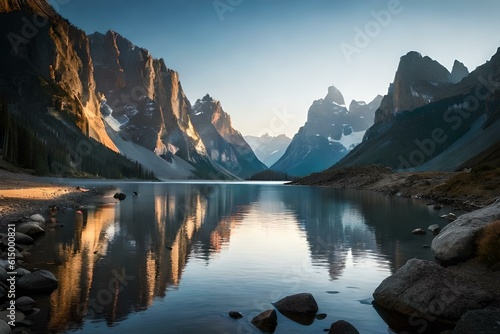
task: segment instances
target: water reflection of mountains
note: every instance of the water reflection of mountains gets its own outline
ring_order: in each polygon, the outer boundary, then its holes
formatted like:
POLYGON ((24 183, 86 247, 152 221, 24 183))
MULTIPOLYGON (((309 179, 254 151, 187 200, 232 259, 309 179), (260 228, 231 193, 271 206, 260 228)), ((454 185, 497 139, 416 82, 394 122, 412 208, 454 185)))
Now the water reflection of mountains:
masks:
POLYGON ((51 311, 48 329, 57 331, 80 327, 83 320, 104 319, 111 325, 132 312, 148 308, 156 297, 163 297, 178 286, 184 269, 191 256, 207 261, 229 243, 232 231, 254 204, 264 200, 281 202, 295 215, 297 223, 306 231, 312 260, 315 265, 328 267, 332 280, 341 275, 349 256, 355 261, 369 255, 390 263, 396 268, 402 265, 409 257, 394 239, 394 234, 408 235, 408 224, 393 224, 395 220, 403 219, 411 212, 425 219, 428 215, 426 208, 419 209, 410 203, 375 194, 303 187, 289 187, 262 198, 264 186, 254 185, 177 184, 173 185, 125 184, 121 189, 129 194, 136 190, 140 195, 128 198, 116 206, 108 206, 75 214, 74 229, 67 228, 58 235, 62 241, 46 240, 57 265, 55 271, 61 286, 51 296, 51 311))

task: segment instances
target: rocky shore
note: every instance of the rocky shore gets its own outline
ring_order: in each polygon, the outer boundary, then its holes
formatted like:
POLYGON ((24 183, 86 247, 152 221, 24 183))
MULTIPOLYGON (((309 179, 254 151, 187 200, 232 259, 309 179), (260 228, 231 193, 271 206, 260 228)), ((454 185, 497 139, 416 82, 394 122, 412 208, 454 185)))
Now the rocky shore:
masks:
POLYGON ((439 232, 432 242, 432 249, 436 262, 414 259, 410 260, 394 274, 383 281, 373 294, 375 307, 391 328, 397 332, 418 333, 429 333, 445 331, 456 334, 470 334, 474 333, 491 334, 500 332, 500 197, 490 206, 462 215, 439 232))
POLYGON ((92 201, 92 197, 98 194, 95 190, 88 191, 72 186, 50 182, 46 179, 22 173, 14 173, 0 169, 0 232, 6 232, 6 223, 20 220, 36 213, 42 214, 46 214, 49 206, 56 206, 61 208, 70 207, 74 208, 92 201))
POLYGON ((482 167, 455 172, 415 172, 395 173, 389 168, 381 166, 359 166, 361 167, 331 168, 323 172, 314 174, 291 183, 297 185, 325 186, 340 189, 370 190, 396 196, 422 199, 437 205, 450 204, 456 208, 470 212, 459 217, 436 234, 431 246, 436 262, 414 259, 409 261, 394 274, 383 281, 373 294, 375 308, 394 332, 415 333, 491 334, 500 332, 500 197, 500 168, 482 167))
POLYGON ((453 205, 458 209, 469 211, 478 209, 493 203, 500 192, 500 168, 492 168, 488 166, 470 169, 458 172, 405 172, 397 173, 385 166, 372 165, 341 168, 331 168, 325 171, 305 177, 291 183, 297 185, 325 186, 340 189, 348 189, 369 190, 402 197, 413 198, 419 198, 434 202, 453 205))
POLYGON ((58 287, 58 281, 54 274, 48 271, 33 267, 25 261, 30 255, 30 251, 38 236, 42 234, 47 230, 58 226, 55 216, 59 210, 65 210, 69 208, 77 208, 93 201, 100 192, 94 189, 88 189, 55 183, 27 174, 13 173, 0 169, 0 318, 0 334, 12 333, 13 328, 29 328, 30 324, 29 316, 36 314, 40 311, 36 306, 36 296, 42 294, 49 294, 58 287))

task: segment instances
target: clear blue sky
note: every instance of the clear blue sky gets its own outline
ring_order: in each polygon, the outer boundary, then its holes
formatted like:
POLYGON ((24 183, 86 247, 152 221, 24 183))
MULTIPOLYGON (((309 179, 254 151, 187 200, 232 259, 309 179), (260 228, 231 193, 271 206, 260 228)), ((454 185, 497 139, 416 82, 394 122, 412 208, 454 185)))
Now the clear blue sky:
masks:
POLYGON ((179 72, 181 82, 188 98, 193 103, 207 93, 220 101, 233 120, 233 125, 244 134, 285 133, 291 137, 306 120, 307 111, 313 100, 325 97, 328 86, 333 84, 342 91, 348 104, 352 99, 369 101, 379 94, 384 95, 393 79, 400 57, 413 49, 438 61, 450 70, 454 60, 459 59, 471 70, 488 60, 500 46, 500 0, 360 0, 356 1, 336 0, 57 0, 50 0, 60 13, 88 33, 114 30, 141 47, 147 48, 155 58, 164 58, 167 66, 179 72), (390 13, 377 21, 373 13, 390 13), (359 38, 359 31, 369 34, 367 39, 359 38))

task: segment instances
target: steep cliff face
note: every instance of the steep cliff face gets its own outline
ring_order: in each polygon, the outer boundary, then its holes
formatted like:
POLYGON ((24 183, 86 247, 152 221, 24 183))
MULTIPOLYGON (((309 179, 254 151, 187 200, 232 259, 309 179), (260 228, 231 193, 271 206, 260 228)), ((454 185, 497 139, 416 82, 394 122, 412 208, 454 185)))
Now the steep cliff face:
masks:
POLYGON ((360 101, 352 100, 349 106, 350 125, 351 125, 354 132, 363 131, 367 130, 374 122, 375 112, 379 107, 383 98, 381 95, 377 95, 371 102, 367 103, 360 101))
POLYGON ((464 64, 457 60, 455 60, 453 66, 450 77, 450 81, 453 83, 457 83, 461 81, 461 80, 469 75, 469 72, 467 68, 464 64))
POLYGON ((325 98, 314 101, 308 112, 307 122, 294 137, 283 156, 270 168, 273 170, 286 173, 295 176, 303 176, 315 172, 321 171, 331 166, 342 158, 354 147, 360 142, 365 130, 373 123, 373 113, 380 103, 380 98, 377 98, 369 104, 351 103, 356 106, 353 112, 348 111, 345 105, 344 97, 338 89, 332 86, 328 88, 328 93, 325 98), (363 121, 366 116, 367 122, 363 121))
POLYGON ((393 83, 390 86, 387 95, 383 97, 379 110, 376 111, 375 122, 388 120, 396 114, 404 111, 411 110, 437 100, 444 97, 442 92, 435 87, 442 86, 450 82, 450 72, 444 67, 436 61, 427 56, 423 57, 419 52, 411 51, 401 58, 393 83))
POLYGON ((215 100, 208 94, 201 99, 197 100, 191 112, 191 117, 196 130, 200 135, 209 155, 211 159, 236 176, 243 178, 247 178, 266 169, 266 167, 256 156, 239 131, 233 128, 230 116, 224 111, 219 101, 215 100))
MULTIPOLYGON (((465 77, 466 69, 456 62, 454 66, 454 83, 450 82, 428 86, 426 93, 435 98, 419 106, 417 102, 411 112, 402 110, 384 118, 385 112, 391 113, 391 109, 385 109, 381 106, 377 113, 380 118, 366 133, 363 142, 338 163, 339 167, 358 165, 380 164, 401 170, 454 170, 462 164, 500 141, 500 48, 492 58, 465 77)), ((415 69, 407 72, 414 76, 402 76, 405 82, 429 82, 430 74, 421 75, 418 61, 415 69)), ((383 101, 396 101, 395 94, 390 92, 383 101)), ((419 99, 409 100, 406 94, 407 101, 414 103, 419 99)), ((444 70, 439 77, 444 80, 444 70)))
POLYGON ((3 75, 0 80, 2 89, 1 94, 7 96, 11 107, 34 119, 39 115, 49 113, 58 118, 71 118, 76 126, 85 134, 113 150, 117 149, 106 133, 100 116, 99 103, 95 93, 92 62, 87 38, 84 33, 63 19, 44 1, 28 1, 4 0, 0 2, 1 31, 2 29, 0 71, 3 75))
POLYGON ((116 129, 133 141, 147 148, 168 160, 175 154, 192 163, 207 162, 206 150, 189 117, 191 106, 182 89, 177 72, 167 68, 163 59, 154 59, 147 50, 136 46, 117 33, 109 31, 105 34, 95 33, 89 36, 97 86, 105 113, 109 113, 120 122, 120 129, 116 129))

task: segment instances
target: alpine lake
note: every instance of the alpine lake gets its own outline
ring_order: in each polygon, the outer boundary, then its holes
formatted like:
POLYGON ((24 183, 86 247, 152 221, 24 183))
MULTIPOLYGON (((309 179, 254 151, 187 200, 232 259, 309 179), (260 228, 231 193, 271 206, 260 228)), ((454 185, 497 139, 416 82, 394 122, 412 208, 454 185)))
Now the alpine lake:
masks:
POLYGON ((372 305, 372 293, 381 282, 413 257, 431 260, 433 256, 429 247, 434 235, 412 235, 411 230, 420 227, 425 230, 431 223, 443 226, 448 222, 439 218, 440 212, 419 199, 406 199, 371 192, 302 186, 291 186, 276 182, 107 182, 86 180, 77 183, 88 188, 110 186, 116 187, 94 205, 58 213, 51 228, 37 241, 27 262, 33 267, 52 271, 59 280, 59 288, 49 296, 34 296, 40 312, 31 316, 31 332, 72 333, 261 333, 250 321, 254 316, 273 307, 272 303, 288 295, 304 292, 313 294, 325 318, 305 325, 278 314, 278 324, 275 333, 322 333, 336 320, 346 320, 355 326, 360 333, 393 333, 372 305), (122 202, 112 198, 116 189, 128 195, 122 202), (236 320, 228 316, 229 311, 240 311, 244 318, 236 320))

